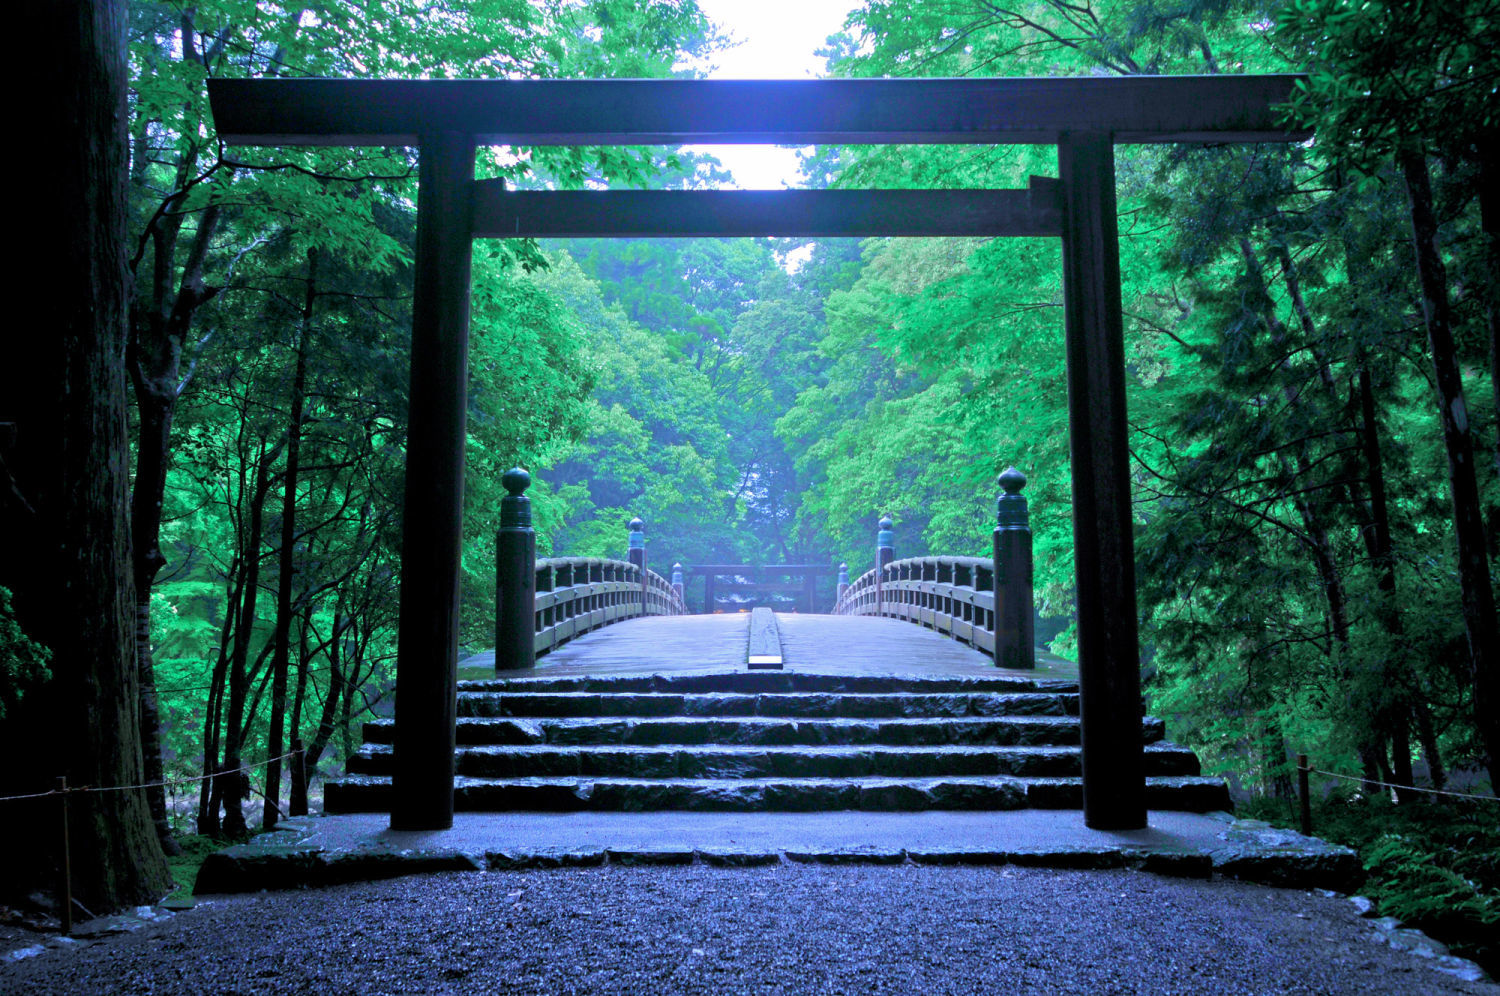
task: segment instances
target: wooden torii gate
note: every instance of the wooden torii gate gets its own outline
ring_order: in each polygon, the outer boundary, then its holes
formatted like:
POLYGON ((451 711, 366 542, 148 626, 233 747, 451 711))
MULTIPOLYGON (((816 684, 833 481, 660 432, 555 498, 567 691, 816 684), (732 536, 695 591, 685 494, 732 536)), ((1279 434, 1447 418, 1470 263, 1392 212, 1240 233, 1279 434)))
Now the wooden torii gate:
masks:
POLYGON ((209 94, 220 137, 231 145, 407 145, 420 149, 410 404, 398 640, 393 829, 438 829, 452 826, 457 647, 471 244, 475 237, 809 236, 1061 236, 1063 245, 1067 366, 1080 667, 1084 813, 1087 826, 1129 830, 1147 825, 1113 146, 1117 143, 1283 142, 1308 137, 1284 128, 1274 107, 1290 99, 1298 76, 1221 76, 757 81, 673 80, 209 80, 209 94), (507 191, 501 181, 474 179, 477 145, 675 145, 688 144, 1056 144, 1060 177, 1034 180, 1026 190, 704 191, 507 191))

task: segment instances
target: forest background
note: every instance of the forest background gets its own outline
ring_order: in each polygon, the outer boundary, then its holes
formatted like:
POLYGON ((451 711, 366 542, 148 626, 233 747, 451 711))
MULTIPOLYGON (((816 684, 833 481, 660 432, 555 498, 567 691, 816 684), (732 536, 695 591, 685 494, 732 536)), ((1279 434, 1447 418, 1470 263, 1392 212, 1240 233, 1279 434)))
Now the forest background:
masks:
MULTIPOLYGON (((1493 566, 1500 552, 1495 145, 1500 3, 1205 0, 1026 4, 865 2, 823 52, 831 76, 1083 75, 1311 71, 1293 117, 1318 129, 1309 143, 1239 147, 1119 147, 1117 163, 1145 682, 1150 710, 1247 794, 1287 800, 1295 754, 1353 780, 1342 797, 1387 797, 1375 782, 1484 793, 1500 746, 1493 566)), ((693 3, 333 0, 294 4, 211 0, 128 4, 131 534, 145 778, 180 785, 149 799, 165 847, 176 829, 234 837, 286 810, 289 787, 275 759, 247 779, 186 780, 276 758, 298 737, 315 778, 339 772, 363 718, 388 709, 392 695, 415 180, 411 149, 225 149, 215 137, 202 84, 209 76, 670 76, 724 41, 693 3)), ((1051 649, 1071 654, 1072 562, 1059 248, 1050 239, 666 240, 475 243, 462 635, 470 649, 488 645, 501 471, 529 467, 540 554, 621 556, 630 517, 646 519, 652 563, 871 563, 877 517, 894 516, 900 556, 987 550, 997 471, 1013 463, 1029 476, 1040 613, 1063 622, 1051 649)), ((808 187, 1018 187, 1057 168, 1051 147, 889 147, 804 149, 808 187)), ((522 187, 712 187, 726 179, 720 163, 676 149, 482 149, 479 173, 522 187)), ((0 732, 8 748, 36 733, 27 708, 46 701, 51 652, 28 626, 24 591, 0 595, 0 732)), ((1443 902, 1472 902, 1494 924, 1499 857, 1444 860, 1443 902)))

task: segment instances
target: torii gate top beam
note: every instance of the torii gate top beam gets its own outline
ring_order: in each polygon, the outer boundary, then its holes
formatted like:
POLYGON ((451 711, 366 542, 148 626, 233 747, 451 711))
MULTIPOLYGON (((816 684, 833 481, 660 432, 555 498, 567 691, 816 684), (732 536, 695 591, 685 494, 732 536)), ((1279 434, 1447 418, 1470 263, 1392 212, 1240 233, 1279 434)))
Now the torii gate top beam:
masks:
POLYGON ((214 79, 207 82, 218 134, 230 145, 416 145, 421 134, 454 132, 472 135, 478 144, 550 145, 745 144, 1053 144, 1065 133, 1110 133, 1116 143, 1275 142, 1305 139, 1309 133, 1288 130, 1274 107, 1291 99, 1298 75, 1259 75, 747 81, 697 80, 456 80, 214 79))

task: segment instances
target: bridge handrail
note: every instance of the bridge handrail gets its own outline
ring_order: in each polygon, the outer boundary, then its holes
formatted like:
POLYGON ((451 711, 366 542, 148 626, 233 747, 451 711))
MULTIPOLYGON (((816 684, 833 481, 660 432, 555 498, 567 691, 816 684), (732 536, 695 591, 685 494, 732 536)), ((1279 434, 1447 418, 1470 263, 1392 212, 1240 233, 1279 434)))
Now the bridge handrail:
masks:
POLYGON ((877 540, 877 566, 850 583, 841 583, 833 614, 885 616, 922 625, 966 643, 992 656, 998 665, 1010 668, 1034 668, 1032 554, 1028 510, 1019 492, 1025 485, 1025 476, 1011 467, 998 478, 1005 492, 999 497, 992 558, 939 555, 894 560, 893 525, 889 517, 882 517, 877 540))
POLYGON ((625 561, 603 558, 575 557, 537 559, 535 569, 535 608, 533 649, 540 656, 583 634, 616 622, 648 615, 675 615, 687 613, 681 597, 668 580, 650 569, 625 561))
POLYGON ((993 562, 984 558, 959 556, 930 556, 893 561, 878 569, 872 569, 852 582, 833 610, 834 614, 879 615, 924 625, 994 656, 996 646, 994 612, 993 562))

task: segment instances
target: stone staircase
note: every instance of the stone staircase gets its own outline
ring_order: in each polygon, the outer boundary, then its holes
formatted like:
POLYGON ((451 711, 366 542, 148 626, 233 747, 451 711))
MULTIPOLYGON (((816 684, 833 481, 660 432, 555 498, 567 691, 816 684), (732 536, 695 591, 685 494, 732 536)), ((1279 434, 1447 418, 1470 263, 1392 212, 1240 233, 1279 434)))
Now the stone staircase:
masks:
MULTIPOLYGON (((455 807, 465 811, 828 810, 954 810, 1082 807, 1077 685, 1019 677, 946 678, 830 675, 793 672, 741 672, 717 674, 557 678, 524 677, 459 683, 455 807)), ((1148 808, 1203 812, 1231 808, 1224 781, 1202 776, 1194 753, 1164 740, 1161 720, 1144 718, 1148 808)), ((325 812, 389 811, 392 721, 365 723, 363 749, 349 761, 349 773, 325 787, 325 812)))

